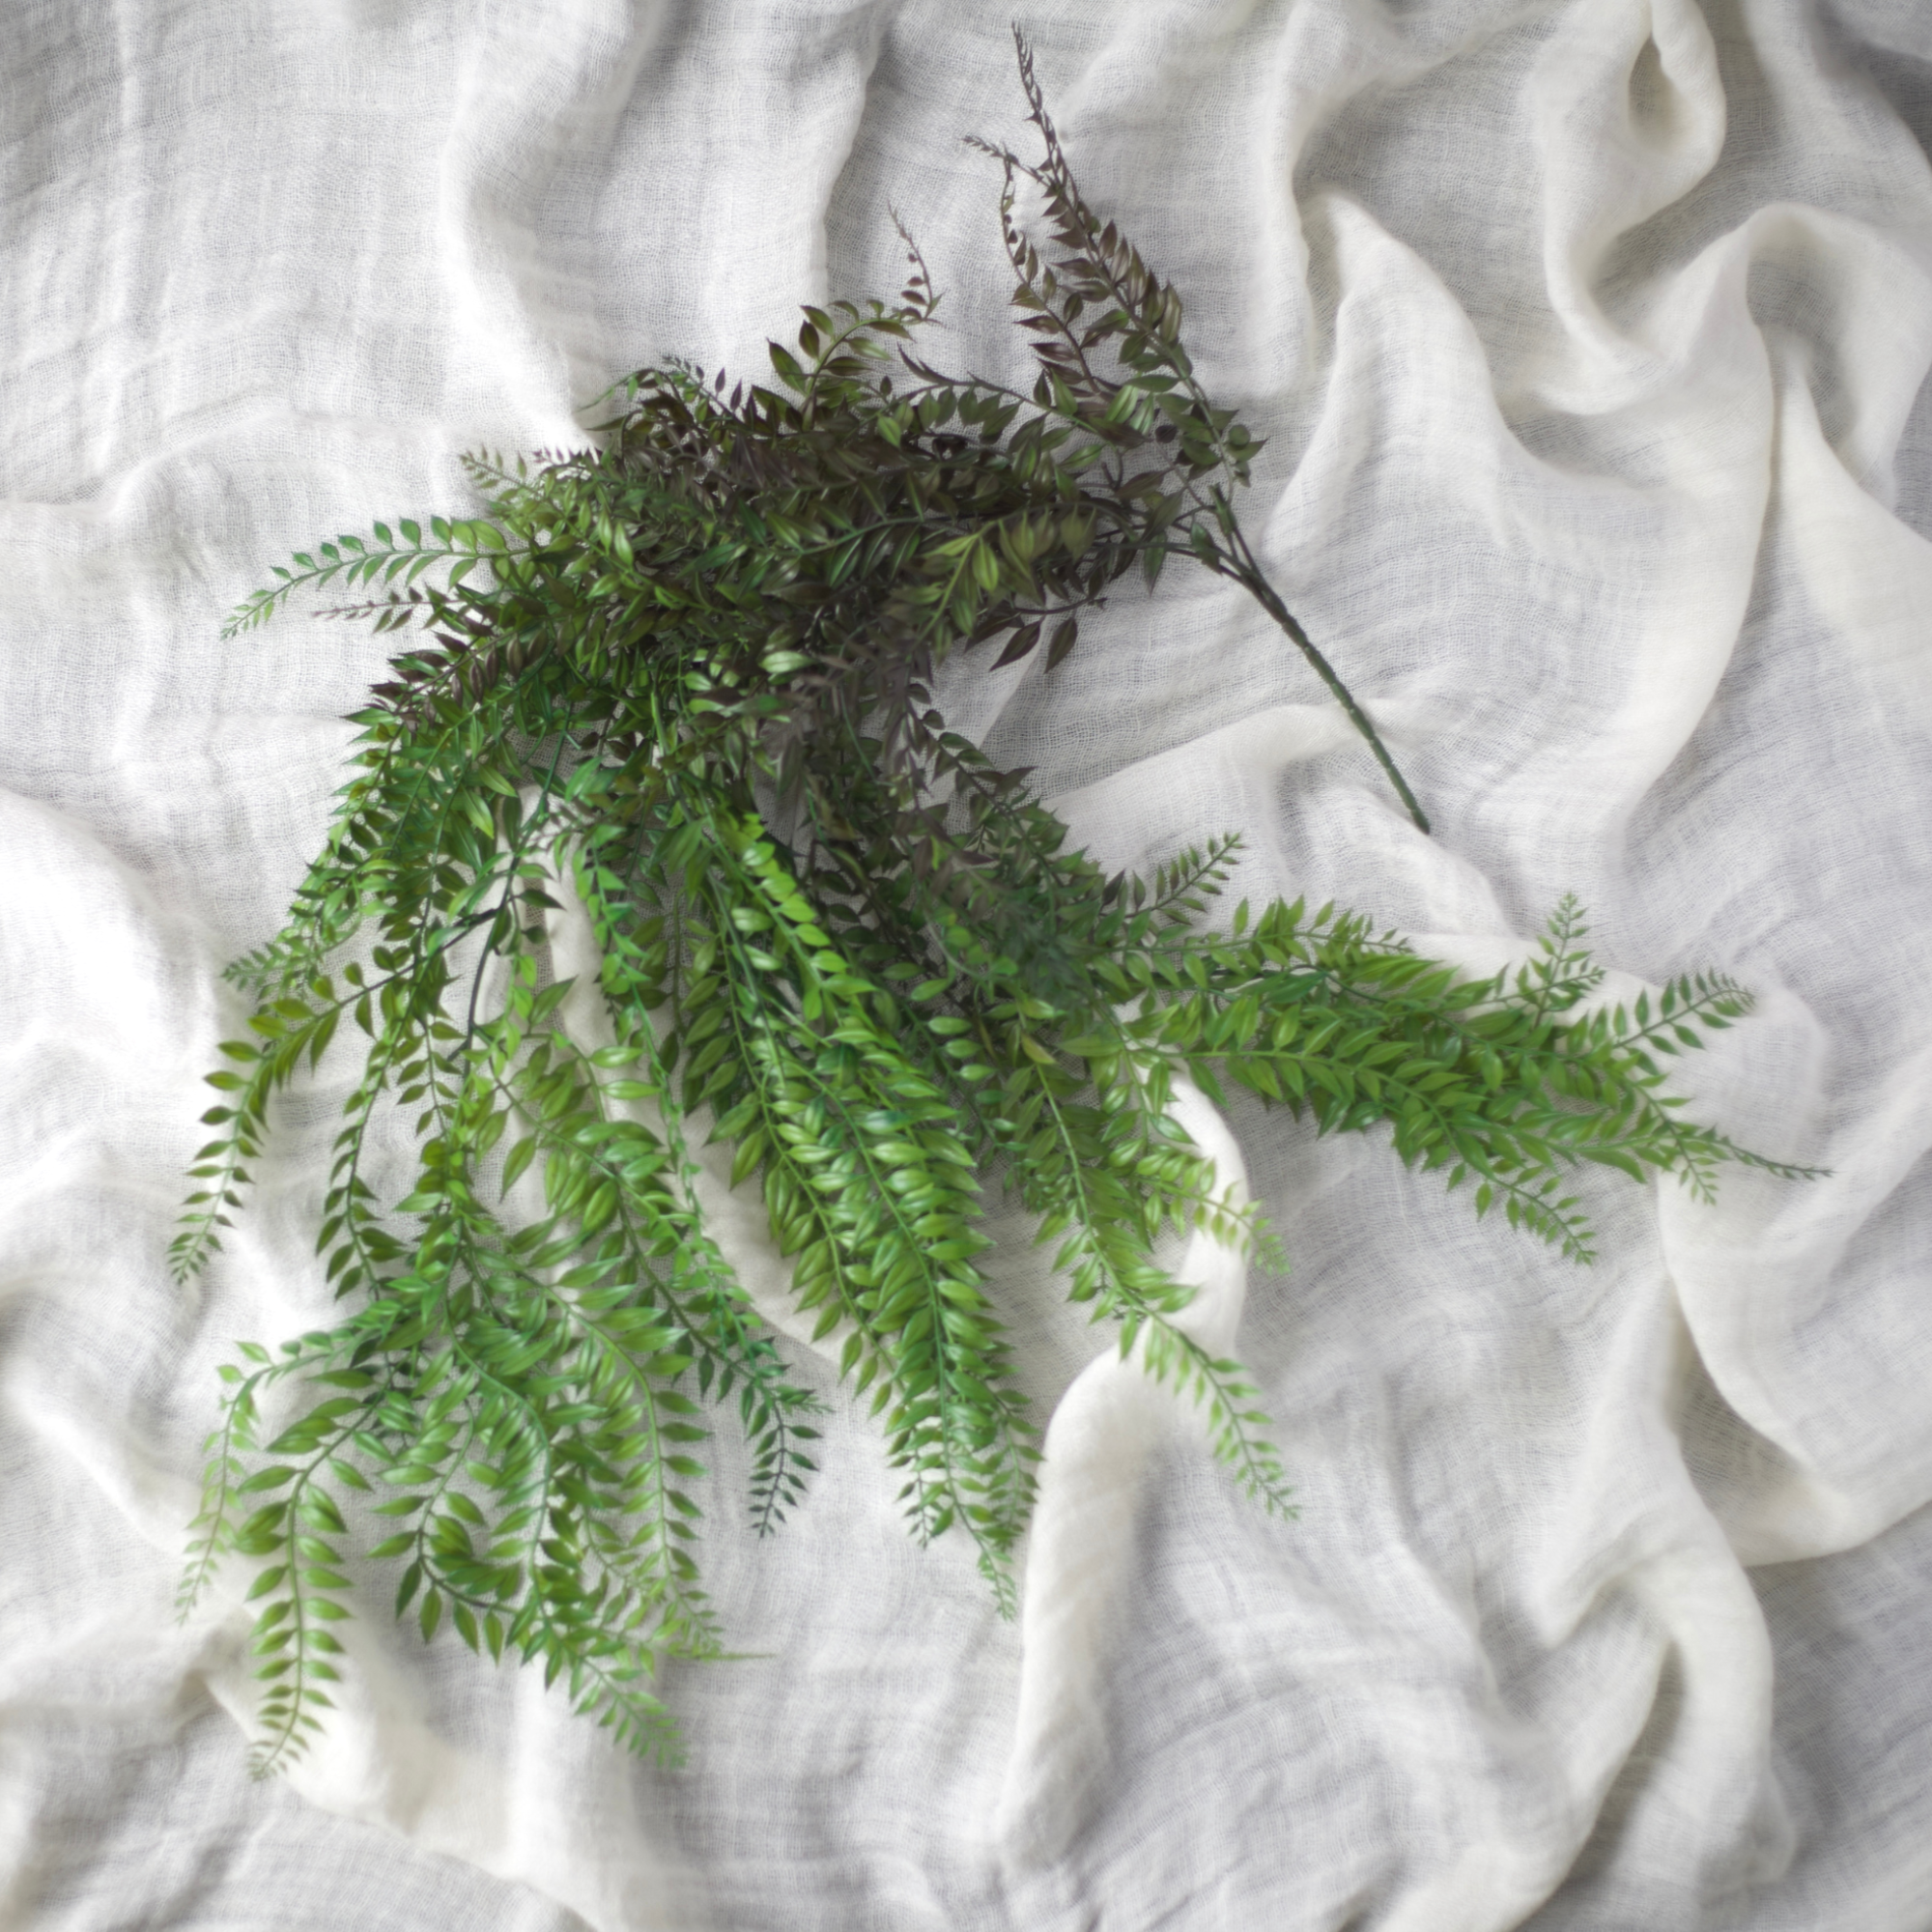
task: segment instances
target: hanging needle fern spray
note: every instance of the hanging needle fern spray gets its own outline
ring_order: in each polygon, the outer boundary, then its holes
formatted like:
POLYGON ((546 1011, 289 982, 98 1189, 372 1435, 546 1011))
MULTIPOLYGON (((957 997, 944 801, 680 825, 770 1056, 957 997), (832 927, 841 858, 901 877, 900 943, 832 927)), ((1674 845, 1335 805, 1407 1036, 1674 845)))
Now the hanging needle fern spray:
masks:
POLYGON ((810 308, 769 390, 672 364, 629 377, 595 449, 529 466, 471 460, 486 518, 381 525, 298 556, 233 620, 244 632, 310 585, 365 592, 346 612, 415 636, 362 712, 350 782, 280 935, 229 970, 254 1009, 225 1058, 173 1262, 184 1280, 208 1264, 270 1133, 271 1096, 323 1055, 345 1018, 367 1041, 335 1148, 318 1241, 346 1318, 230 1367, 182 1598, 185 1611, 230 1556, 254 1563, 260 1771, 298 1754, 329 1704, 355 1567, 350 1516, 389 1520, 364 1557, 397 1566, 396 1613, 533 1662, 638 1750, 675 1753, 660 1666, 724 1650, 696 1568, 696 1453, 722 1406, 748 1436, 754 1526, 770 1531, 801 1497, 818 1411, 730 1268, 698 1204, 698 1149, 727 1146, 732 1185, 758 1189, 796 1303, 882 1423, 913 1533, 968 1537, 1003 1609, 1033 1492, 1037 1438, 980 1263, 983 1188, 1001 1186, 1034 1218, 1067 1294, 1205 1415, 1215 1453, 1264 1508, 1285 1508, 1286 1485, 1248 1375, 1174 1324, 1189 1293, 1155 1260, 1164 1233, 1207 1226, 1233 1242, 1257 1235, 1171 1114, 1176 1081, 1244 1088, 1335 1131, 1384 1128, 1396 1153, 1583 1261, 1592 1237, 1566 1179, 1578 1161, 1677 1175, 1705 1197, 1722 1160, 1773 1166, 1682 1117, 1657 1064, 1748 1005, 1723 979, 1687 979, 1631 1012, 1575 1012, 1598 981, 1566 904, 1529 968, 1481 981, 1420 958, 1354 915, 1278 902, 1210 931, 1201 918, 1237 855, 1229 836, 1142 880, 1103 874, 1025 785, 947 726, 932 698, 935 668, 961 649, 1065 659, 1083 612, 1138 564, 1151 587, 1177 554, 1246 587, 1347 710, 1416 826, 1427 820, 1369 719, 1264 577, 1235 511, 1260 442, 1202 390, 1181 342, 1181 301, 1080 197, 1021 44, 1038 165, 1000 149, 1003 234, 1039 376, 1028 394, 936 370, 914 348, 937 302, 918 249, 898 301, 810 308), (559 891, 578 899, 596 937, 606 1044, 566 1024, 575 983, 549 971, 559 891), (413 1184, 386 1202, 371 1179, 378 1128, 397 1109, 414 1134, 413 1184), (1053 259, 1019 225, 1020 184, 1038 190, 1053 259))

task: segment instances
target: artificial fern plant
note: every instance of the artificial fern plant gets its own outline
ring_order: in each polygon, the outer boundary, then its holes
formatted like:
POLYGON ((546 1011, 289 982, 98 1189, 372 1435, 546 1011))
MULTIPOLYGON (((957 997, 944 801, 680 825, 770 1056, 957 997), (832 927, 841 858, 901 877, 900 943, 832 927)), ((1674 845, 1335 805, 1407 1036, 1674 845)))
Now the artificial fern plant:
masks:
POLYGON ((729 1143, 732 1184, 759 1190, 800 1308, 882 1422, 915 1535, 965 1534, 1007 1610, 1038 1444, 979 1263, 983 1190, 1003 1187, 1034 1217, 1068 1295, 1116 1326, 1120 1349, 1205 1410, 1215 1452, 1264 1508, 1285 1508, 1285 1478, 1249 1377, 1172 1323, 1187 1295, 1154 1259, 1166 1229, 1257 1236, 1169 1111, 1180 1075, 1219 1099, 1230 1082, 1334 1130, 1382 1130, 1397 1155, 1584 1261, 1591 1235, 1566 1179, 1577 1161, 1678 1175, 1702 1196, 1723 1159, 1772 1165, 1682 1118, 1655 1061, 1745 1011, 1747 996, 1721 978, 1687 979, 1631 1012, 1577 1012, 1598 980, 1566 902, 1530 968, 1478 980, 1420 958, 1354 915, 1277 903, 1205 926, 1238 839, 1180 854, 1150 881, 1102 875, 1015 773, 996 770, 934 708, 934 668, 959 649, 1065 658, 1082 611, 1137 564, 1151 587, 1177 554, 1244 585, 1293 640, 1360 730, 1418 827, 1427 821, 1370 722, 1265 581, 1234 508, 1260 441, 1202 390, 1181 342, 1181 300, 1079 195, 1021 44, 1021 76, 1045 156, 1036 166, 1000 148, 1003 235, 1039 373, 1030 394, 938 372, 912 349, 937 301, 919 253, 898 301, 810 308, 769 390, 672 363, 629 377, 593 448, 528 465, 470 462, 487 516, 380 525, 300 555, 233 619, 247 632, 307 586, 350 585, 379 631, 419 630, 361 712, 351 780, 281 934, 229 970, 254 1008, 225 1057, 173 1264, 183 1279, 207 1264, 270 1130, 270 1101, 350 1021, 368 1040, 336 1146, 318 1239, 345 1319, 231 1367, 182 1599, 186 1609, 231 1553, 256 1564, 260 1771, 299 1752, 330 1699, 362 1518, 389 1519, 367 1557, 400 1566, 395 1611, 535 1662, 635 1748, 675 1749, 658 1666, 724 1646, 696 1572, 696 1453, 724 1405, 751 1440, 753 1521, 771 1530, 802 1492, 818 1413, 712 1237, 692 1183, 701 1143, 729 1143), (596 935, 611 1044, 569 1028, 547 932, 561 893, 581 899, 596 935), (379 1122, 399 1108, 414 1131, 414 1185, 384 1201, 365 1173, 379 1122), (1020 183, 1038 190, 1050 262, 1017 221, 1020 183))

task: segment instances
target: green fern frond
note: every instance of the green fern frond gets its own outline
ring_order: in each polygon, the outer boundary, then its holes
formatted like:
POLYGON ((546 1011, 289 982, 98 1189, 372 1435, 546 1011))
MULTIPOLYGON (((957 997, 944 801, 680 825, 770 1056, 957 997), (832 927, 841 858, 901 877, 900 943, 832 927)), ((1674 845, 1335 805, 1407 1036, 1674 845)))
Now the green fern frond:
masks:
POLYGON ((707 1228, 696 1183, 704 1145, 729 1149, 731 1186, 756 1190, 801 1313, 880 1421, 914 1535, 964 1534, 1007 1612, 1040 1452, 983 1257, 985 1189, 1003 1185, 1032 1218, 1066 1293, 1205 1419, 1213 1454, 1264 1508, 1293 1513, 1253 1378, 1177 1322, 1191 1293, 1157 1259, 1165 1236, 1201 1228, 1278 1267, 1280 1245, 1177 1122, 1176 1083, 1249 1091, 1334 1131, 1367 1132, 1580 1262, 1593 1253, 1578 1166, 1674 1174, 1701 1193, 1726 1159, 1797 1175, 1681 1118, 1657 1064, 1747 1010, 1740 988, 1705 975, 1606 1014, 1571 900, 1515 979, 1467 980, 1350 913, 1277 903, 1204 924, 1239 854, 1232 834, 1137 877, 1104 875, 1025 785, 947 727, 932 694, 942 660, 994 642, 1008 663, 1045 645, 1049 673, 1079 641, 1078 618, 1137 564, 1151 584, 1172 554, 1242 583, 1292 639, 1360 730, 1419 827, 1427 822, 1369 720, 1262 575, 1233 508, 1261 442, 1201 389, 1180 338, 1181 300, 1079 196, 1022 46, 1022 77, 1046 157, 1036 167, 1001 149, 1003 232, 1039 372, 1030 395, 940 372, 913 351, 938 301, 916 247, 899 300, 809 308, 768 388, 668 363, 616 384, 595 448, 469 466, 486 516, 381 526, 300 555, 231 621, 259 626, 299 588, 369 592, 339 611, 411 638, 367 703, 332 825, 278 935, 229 969, 253 1009, 223 1056, 172 1264, 182 1279, 209 1264, 272 1129, 272 1097, 353 1030, 363 1057, 333 1148, 317 1245, 344 1320, 230 1368, 182 1595, 185 1613, 225 1560, 253 1563, 260 1771, 298 1755, 327 1711, 359 1557, 400 1565, 396 1615, 536 1665, 630 1748, 674 1756, 665 1666, 724 1653, 696 1565, 707 1432, 731 1407, 749 1441, 751 1522, 770 1532, 803 1496, 819 1413, 707 1228), (551 926, 574 898, 596 940, 596 986, 558 978, 551 926), (372 1150, 398 1114, 416 1151, 408 1186, 379 1196, 372 1150), (1044 193, 1050 258, 1014 215, 1020 177, 1044 193), (570 1016, 593 993, 611 1031, 586 1040, 570 1016), (293 1418, 258 1446, 268 1406, 293 1418))

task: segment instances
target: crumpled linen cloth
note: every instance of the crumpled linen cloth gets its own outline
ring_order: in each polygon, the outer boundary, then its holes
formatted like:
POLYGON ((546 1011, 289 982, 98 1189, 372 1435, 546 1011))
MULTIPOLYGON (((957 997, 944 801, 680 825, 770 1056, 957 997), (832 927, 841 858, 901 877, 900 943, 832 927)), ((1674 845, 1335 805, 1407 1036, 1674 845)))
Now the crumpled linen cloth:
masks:
MULTIPOLYGON (((1600 1175, 1586 1182, 1602 1258, 1583 1271, 1401 1168, 1385 1146, 1238 1107, 1190 1117, 1274 1218, 1293 1272, 1251 1279, 1221 1250, 1189 1253, 1203 1332, 1231 1333, 1264 1383, 1303 1513, 1267 1521, 1212 1467, 1196 1426, 1062 1305, 1010 1216, 993 1264, 1050 1442, 1020 1621, 1002 1623, 961 1548, 911 1546, 874 1434, 840 1409, 811 1499, 768 1546, 741 1529, 728 1442, 714 1454, 706 1575, 743 1661, 671 1675, 689 1766, 636 1764, 523 1673, 396 1630, 372 1571, 335 1720, 293 1776, 246 1780, 242 1575, 184 1628, 170 1608, 219 1360, 328 1315, 311 1237, 344 1071, 292 1095, 255 1204, 203 1284, 172 1289, 162 1259, 216 1043, 237 1017, 218 967, 270 932, 320 830, 382 639, 297 614, 225 643, 219 620, 292 550, 380 517, 470 508, 458 453, 563 446, 617 374, 672 354, 755 375, 801 302, 898 287, 897 211, 947 292, 934 359, 1000 378, 1023 367, 979 133, 1027 146, 1005 9, 921 0, 12 0, 0 18, 0 1922, 10 1927, 1033 1932, 1629 1932, 1932 1927, 1932 13, 1912 0, 1040 0, 1022 21, 1085 189, 1183 290, 1197 366, 1270 440, 1243 514, 1276 583, 1376 716, 1437 827, 1419 837, 1297 657, 1241 595, 1177 561, 1152 598, 1123 588, 1060 670, 950 671, 951 715, 1035 780, 1109 863, 1143 864, 1229 828, 1247 838, 1234 895, 1334 897, 1470 966, 1519 959, 1563 892, 1582 896, 1616 997, 1710 966, 1755 988, 1757 1012, 1675 1069, 1697 1113, 1768 1153, 1831 1169, 1809 1184, 1729 1171, 1717 1207, 1600 1175)), ((780 1285, 753 1225, 736 1238, 760 1293, 780 1285)))

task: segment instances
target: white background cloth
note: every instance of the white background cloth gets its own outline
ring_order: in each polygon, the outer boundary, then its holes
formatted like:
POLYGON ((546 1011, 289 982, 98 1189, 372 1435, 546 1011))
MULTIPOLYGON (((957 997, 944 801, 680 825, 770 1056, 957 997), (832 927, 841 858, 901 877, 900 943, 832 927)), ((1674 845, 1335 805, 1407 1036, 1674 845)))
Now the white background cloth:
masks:
MULTIPOLYGON (((237 1018, 219 965, 270 933, 322 827, 380 638, 298 615, 223 643, 221 616, 293 549, 381 517, 469 508, 457 453, 570 442, 577 410, 622 370, 675 353, 754 373, 801 301, 897 288, 896 208, 946 290, 943 365, 1017 371, 990 169, 958 137, 1026 138, 1004 9, 956 0, 10 0, 0 22, 0 1923, 55 1932, 109 1927, 976 1932, 1602 1932, 1932 1927, 1932 11, 1900 0, 1040 0, 1024 17, 1082 183, 1188 298, 1188 341, 1209 386, 1271 438, 1243 515, 1279 586, 1378 718, 1438 829, 1417 836, 1294 655, 1241 595, 1177 562, 1153 598, 1123 590, 1060 671, 952 675, 952 715, 1037 780, 1113 863, 1243 830, 1242 893, 1339 898, 1471 965, 1518 956, 1562 892, 1580 894, 1620 994, 1708 964, 1752 984, 1760 1009, 1681 1070, 1699 1113, 1761 1151, 1833 1170, 1808 1186, 1732 1172, 1716 1208, 1604 1175, 1588 1183, 1603 1259, 1582 1271, 1401 1169, 1385 1146, 1235 1108, 1230 1122, 1294 1271, 1249 1281, 1238 1345, 1263 1380, 1304 1513, 1268 1522, 1220 1476, 1175 1407, 1117 1376, 1064 1412, 1020 1627, 1000 1622, 963 1547, 909 1544, 874 1432, 840 1412, 810 1502, 772 1545, 741 1531, 734 1455, 715 1452, 706 1574, 742 1662, 672 1674, 689 1767, 637 1765, 523 1674, 396 1630, 372 1572, 338 1719, 295 1776, 246 1781, 241 1577, 185 1631, 169 1614, 218 1360, 328 1316, 311 1236, 346 1061, 290 1100, 257 1203, 202 1287, 172 1290, 162 1258, 215 1046, 237 1018)), ((996 1268, 1042 1413, 1098 1349, 1008 1220, 996 1268)))

